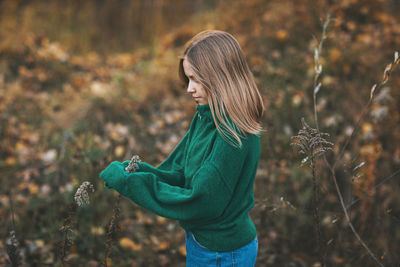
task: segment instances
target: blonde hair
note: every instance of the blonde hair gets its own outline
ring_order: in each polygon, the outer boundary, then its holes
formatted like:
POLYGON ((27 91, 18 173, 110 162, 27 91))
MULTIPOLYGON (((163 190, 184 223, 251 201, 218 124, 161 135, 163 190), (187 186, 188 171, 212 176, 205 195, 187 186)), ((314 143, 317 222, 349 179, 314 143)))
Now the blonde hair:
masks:
POLYGON ((244 137, 248 134, 258 134, 262 131, 261 120, 264 110, 264 105, 261 96, 255 83, 254 78, 245 60, 243 53, 237 40, 230 34, 226 32, 214 30, 208 30, 199 33, 190 40, 187 44, 183 55, 180 59, 179 66, 179 76, 187 85, 189 81, 185 74, 183 67, 183 60, 186 60, 191 65, 196 79, 204 88, 208 95, 208 101, 215 125, 220 134, 231 144, 241 147, 242 143, 240 138, 244 137))

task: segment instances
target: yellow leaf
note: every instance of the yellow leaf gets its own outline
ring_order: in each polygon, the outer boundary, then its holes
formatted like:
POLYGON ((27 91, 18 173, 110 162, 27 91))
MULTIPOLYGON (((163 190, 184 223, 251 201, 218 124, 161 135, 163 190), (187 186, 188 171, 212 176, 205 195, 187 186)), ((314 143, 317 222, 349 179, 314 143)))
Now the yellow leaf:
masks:
POLYGON ((15 157, 7 157, 5 162, 6 162, 7 165, 15 165, 16 164, 16 160, 15 157))
POLYGON ((150 225, 154 223, 152 219, 146 216, 144 219, 145 219, 145 224, 149 224, 150 225))
POLYGON ((40 189, 38 185, 34 183, 29 183, 28 188, 28 189, 30 193, 31 194, 33 195, 38 194, 39 190, 40 189))
POLYGON ((186 256, 186 246, 185 245, 181 245, 178 249, 178 250, 181 255, 186 256))
POLYGON ((169 247, 169 243, 166 241, 161 242, 157 247, 157 250, 165 250, 169 247))
POLYGON ((339 49, 335 48, 334 47, 331 51, 330 57, 330 61, 333 63, 335 63, 340 59, 341 55, 341 53, 339 49))
POLYGON ((20 141, 19 140, 16 144, 16 150, 21 150, 26 148, 26 144, 25 146, 24 142, 20 141))
POLYGON ((163 217, 159 216, 157 216, 156 219, 159 224, 163 224, 167 222, 167 219, 163 217))
POLYGON ((288 37, 288 32, 286 30, 280 29, 282 30, 278 30, 276 33, 276 37, 279 41, 283 41, 287 39, 288 37))
POLYGON ((27 188, 27 184, 25 183, 19 183, 17 187, 19 190, 25 190, 23 189, 27 188))
POLYGON ((373 128, 372 124, 368 123, 364 123, 362 126, 362 132, 365 133, 371 132, 373 129, 373 128))
POLYGON ((136 251, 140 251, 142 250, 142 246, 139 244, 137 244, 132 240, 128 238, 124 237, 125 238, 121 238, 119 241, 120 246, 126 249, 136 251))

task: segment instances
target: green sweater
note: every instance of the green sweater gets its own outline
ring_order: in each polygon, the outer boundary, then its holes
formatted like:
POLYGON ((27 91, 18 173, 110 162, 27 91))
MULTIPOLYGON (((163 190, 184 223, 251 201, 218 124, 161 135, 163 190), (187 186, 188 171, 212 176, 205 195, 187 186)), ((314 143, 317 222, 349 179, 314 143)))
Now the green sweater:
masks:
POLYGON ((105 181, 107 187, 112 188, 141 206, 161 216, 177 220, 184 229, 193 233, 197 241, 212 251, 231 251, 241 247, 252 241, 256 235, 256 229, 248 214, 254 205, 254 196, 253 187, 260 154, 260 137, 256 135, 250 135, 241 139, 243 147, 237 148, 227 143, 217 131, 208 105, 198 105, 196 113, 192 121, 188 132, 167 159, 156 168, 146 163, 140 163, 139 170, 134 173, 128 173, 123 169, 128 163, 113 162, 99 175, 105 181))

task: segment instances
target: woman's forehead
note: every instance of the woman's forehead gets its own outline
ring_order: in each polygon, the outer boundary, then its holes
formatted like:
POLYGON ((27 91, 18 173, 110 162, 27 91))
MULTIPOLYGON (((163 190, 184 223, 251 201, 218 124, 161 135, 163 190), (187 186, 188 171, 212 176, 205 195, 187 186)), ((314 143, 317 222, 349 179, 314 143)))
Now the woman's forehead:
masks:
POLYGON ((185 57, 183 60, 183 64, 184 72, 187 74, 192 74, 193 72, 192 66, 191 65, 185 57))

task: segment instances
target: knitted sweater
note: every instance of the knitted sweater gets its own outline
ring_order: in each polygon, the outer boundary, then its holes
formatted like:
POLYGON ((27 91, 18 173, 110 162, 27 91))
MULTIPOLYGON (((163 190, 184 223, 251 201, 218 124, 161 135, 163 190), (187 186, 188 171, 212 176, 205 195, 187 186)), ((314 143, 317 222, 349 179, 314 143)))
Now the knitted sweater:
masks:
POLYGON ((248 214, 254 205, 254 196, 253 187, 260 154, 260 137, 256 135, 249 135, 241 140, 243 145, 239 148, 235 147, 226 142, 219 133, 216 128, 208 105, 198 105, 196 113, 192 121, 188 132, 167 159, 158 166, 154 167, 146 163, 140 163, 139 170, 133 173, 127 173, 124 169, 128 162, 112 162, 100 175, 107 187, 112 188, 141 206, 161 216, 177 220, 184 229, 193 233, 197 241, 212 251, 231 251, 241 247, 252 241, 256 235, 256 229, 248 214))

